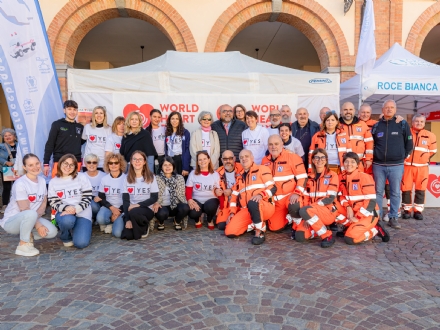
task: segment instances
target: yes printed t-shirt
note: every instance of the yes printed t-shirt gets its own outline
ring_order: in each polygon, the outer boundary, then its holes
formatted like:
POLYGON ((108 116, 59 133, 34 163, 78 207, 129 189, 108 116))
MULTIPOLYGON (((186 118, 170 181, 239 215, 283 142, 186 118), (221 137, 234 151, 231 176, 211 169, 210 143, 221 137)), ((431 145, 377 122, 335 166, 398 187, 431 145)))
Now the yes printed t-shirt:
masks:
POLYGON ((203 204, 208 200, 217 197, 214 193, 214 189, 220 187, 220 178, 219 173, 215 172, 206 176, 202 175, 203 174, 196 175, 194 171, 189 174, 186 186, 189 187, 193 187, 192 197, 196 200, 203 204))
POLYGON ((107 137, 112 134, 111 127, 97 127, 93 128, 90 124, 86 124, 84 128, 82 138, 87 141, 85 145, 84 153, 84 157, 90 154, 95 154, 99 158, 98 167, 102 168, 104 163, 105 153, 105 148, 107 137))
POLYGON ((135 183, 129 183, 125 179, 124 182, 123 193, 128 193, 130 198, 130 204, 137 204, 146 200, 150 198, 151 193, 158 193, 159 190, 155 176, 151 183, 146 183, 143 177, 137 178, 135 183))
POLYGON ((99 192, 106 194, 106 199, 111 205, 115 207, 120 208, 123 203, 122 196, 124 185, 126 181, 126 174, 122 174, 119 178, 113 178, 109 173, 102 178, 100 187, 99 188, 99 192))
POLYGON ((119 136, 113 133, 107 137, 105 147, 105 152, 120 153, 121 142, 122 140, 122 136, 119 136))

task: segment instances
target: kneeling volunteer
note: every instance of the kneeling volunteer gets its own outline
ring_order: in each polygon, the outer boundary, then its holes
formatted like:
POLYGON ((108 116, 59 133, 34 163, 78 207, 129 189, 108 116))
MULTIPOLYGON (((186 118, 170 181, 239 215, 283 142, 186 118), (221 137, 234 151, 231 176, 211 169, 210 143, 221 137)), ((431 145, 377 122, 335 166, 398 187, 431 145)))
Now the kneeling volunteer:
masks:
POLYGON ((33 154, 28 154, 23 157, 23 167, 27 174, 15 181, 12 187, 11 198, 9 203, 5 211, 4 217, 0 220, 0 224, 8 234, 20 234, 20 242, 16 249, 15 254, 23 256, 34 256, 39 254, 39 250, 34 247, 33 239, 52 238, 56 236, 57 230, 55 226, 49 221, 41 217, 45 211, 47 200, 47 192, 45 180, 39 175, 41 171, 41 164, 37 156, 33 154), (34 233, 31 232, 35 229, 34 233))

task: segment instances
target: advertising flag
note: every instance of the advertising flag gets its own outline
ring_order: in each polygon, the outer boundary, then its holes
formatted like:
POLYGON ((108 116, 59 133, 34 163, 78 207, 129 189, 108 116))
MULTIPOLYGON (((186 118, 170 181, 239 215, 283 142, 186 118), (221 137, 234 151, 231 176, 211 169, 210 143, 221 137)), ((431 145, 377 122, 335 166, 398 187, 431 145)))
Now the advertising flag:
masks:
POLYGON ((367 78, 374 66, 376 59, 376 52, 375 33, 374 35, 375 27, 375 22, 374 13, 373 0, 366 0, 366 5, 364 13, 362 26, 359 43, 358 50, 355 67, 355 73, 360 74, 364 77, 362 78, 367 78))

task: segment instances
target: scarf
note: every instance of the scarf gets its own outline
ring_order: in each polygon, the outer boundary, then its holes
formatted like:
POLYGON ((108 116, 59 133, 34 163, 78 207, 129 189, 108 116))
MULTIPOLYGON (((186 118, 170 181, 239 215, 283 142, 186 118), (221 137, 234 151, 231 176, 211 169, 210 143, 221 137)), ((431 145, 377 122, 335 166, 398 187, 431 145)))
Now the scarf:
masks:
POLYGON ((211 126, 207 127, 205 127, 201 126, 201 130, 204 132, 210 132, 211 130, 211 126))
POLYGON ((167 178, 164 174, 162 170, 159 177, 164 181, 166 186, 168 187, 170 194, 170 205, 171 209, 172 209, 176 208, 178 199, 177 192, 176 193, 177 183, 176 177, 177 176, 173 175, 169 178, 167 178))

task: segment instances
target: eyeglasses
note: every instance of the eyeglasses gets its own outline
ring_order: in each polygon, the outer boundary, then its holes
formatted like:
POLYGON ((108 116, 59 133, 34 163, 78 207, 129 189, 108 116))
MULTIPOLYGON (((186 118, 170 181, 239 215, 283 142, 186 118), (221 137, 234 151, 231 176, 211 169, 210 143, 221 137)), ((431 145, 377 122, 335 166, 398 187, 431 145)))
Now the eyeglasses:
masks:
POLYGON ((73 168, 76 166, 72 163, 63 162, 62 165, 68 168, 73 168))
POLYGON ((203 118, 200 120, 205 121, 210 121, 213 119, 209 118, 203 118))
POLYGON ((222 161, 233 161, 234 157, 229 157, 227 158, 222 158, 222 161))
POLYGON ((270 117, 281 117, 281 115, 279 114, 270 114, 270 117))
POLYGON ((313 160, 318 161, 322 161, 326 160, 326 156, 315 156, 314 155, 313 160))
POLYGON ((99 163, 96 161, 87 161, 86 163, 89 165, 96 165, 99 163))
POLYGON ((233 110, 222 110, 222 113, 233 113, 233 110))
POLYGON ((330 110, 326 112, 325 115, 332 114, 337 114, 335 110, 330 110))
POLYGON ((119 162, 110 162, 109 160, 108 165, 119 165, 119 162))
POLYGON ((134 158, 133 157, 132 162, 139 162, 146 161, 142 158, 134 158))

